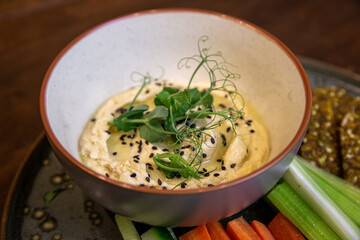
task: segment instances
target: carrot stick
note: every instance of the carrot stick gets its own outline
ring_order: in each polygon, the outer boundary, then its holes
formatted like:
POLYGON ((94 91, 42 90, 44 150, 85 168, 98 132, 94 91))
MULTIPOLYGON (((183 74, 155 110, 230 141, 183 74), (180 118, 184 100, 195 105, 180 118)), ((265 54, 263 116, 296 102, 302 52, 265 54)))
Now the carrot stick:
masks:
POLYGON ((234 240, 261 240, 260 238, 254 230, 246 221, 243 217, 241 217, 231 221, 227 223, 226 231, 231 239, 234 240))
POLYGON ((277 240, 305 240, 305 239, 301 233, 292 222, 288 219, 280 212, 271 220, 271 221, 268 226, 268 228, 273 235, 277 240))
POLYGON ((224 228, 219 221, 215 221, 206 224, 207 229, 212 240, 230 240, 230 238, 227 234, 224 228))
POLYGON ((179 237, 179 240, 211 240, 210 236, 206 227, 207 226, 203 224, 193 229, 179 237))
POLYGON ((266 226, 262 223, 256 220, 253 220, 251 224, 252 227, 255 231, 260 237, 263 240, 275 240, 274 236, 272 234, 266 226))

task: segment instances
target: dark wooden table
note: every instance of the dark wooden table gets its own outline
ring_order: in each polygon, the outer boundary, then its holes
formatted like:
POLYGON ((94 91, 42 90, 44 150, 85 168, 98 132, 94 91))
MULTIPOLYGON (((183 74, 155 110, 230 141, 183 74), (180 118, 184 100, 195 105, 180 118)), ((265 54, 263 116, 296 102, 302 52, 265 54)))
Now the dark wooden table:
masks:
POLYGON ((184 0, 180 1, 170 0, 23 0, 1 0, 0 6, 0 141, 0 217, 3 211, 5 199, 13 177, 19 165, 31 148, 33 142, 43 130, 39 109, 39 93, 43 77, 52 60, 65 45, 76 36, 85 30, 99 23, 118 16, 141 10, 160 8, 194 8, 207 9, 242 18, 251 22, 265 29, 283 41, 295 54, 308 57, 327 62, 360 74, 360 2, 356 0, 326 0, 320 1, 300 0, 276 0, 272 1, 264 0, 241 1, 237 0, 184 0))

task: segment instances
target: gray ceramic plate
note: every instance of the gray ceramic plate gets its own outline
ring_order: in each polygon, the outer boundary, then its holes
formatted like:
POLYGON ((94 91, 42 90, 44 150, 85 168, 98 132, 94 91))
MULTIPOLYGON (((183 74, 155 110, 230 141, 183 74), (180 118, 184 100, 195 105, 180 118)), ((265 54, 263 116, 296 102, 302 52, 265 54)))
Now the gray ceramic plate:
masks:
MULTIPOLYGON (((113 214, 87 198, 67 175, 59 163, 51 150, 48 142, 42 133, 36 142, 30 154, 23 162, 16 176, 7 200, 2 221, 1 237, 8 240, 19 239, 122 239, 113 220, 113 214), (44 193, 59 188, 64 190, 49 204, 45 204, 43 200, 44 193)), ((352 95, 360 95, 360 76, 345 70, 312 60, 304 58, 300 58, 310 80, 312 87, 322 87, 332 85, 346 88, 352 95)), ((256 219, 267 224, 276 212, 264 199, 261 199, 243 211, 231 217, 222 220, 223 223, 241 215, 248 221, 256 219)), ((135 224, 140 232, 145 231, 149 226, 141 224, 135 224)), ((188 230, 188 228, 174 228, 175 233, 179 235, 188 230)))

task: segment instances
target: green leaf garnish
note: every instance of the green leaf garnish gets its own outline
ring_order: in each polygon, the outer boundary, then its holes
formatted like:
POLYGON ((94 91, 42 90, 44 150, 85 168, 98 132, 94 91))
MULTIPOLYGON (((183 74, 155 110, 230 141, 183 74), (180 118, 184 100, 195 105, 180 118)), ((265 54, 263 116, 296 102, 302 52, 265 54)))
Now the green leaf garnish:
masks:
POLYGON ((165 174, 168 178, 173 178, 177 172, 178 173, 183 177, 186 178, 192 177, 199 180, 203 177, 191 166, 190 166, 188 162, 178 154, 174 153, 164 153, 162 154, 157 154, 153 159, 157 166, 160 167, 165 174), (170 160, 168 161, 164 160, 164 158, 170 160))
POLYGON ((118 117, 113 120, 112 124, 116 127, 118 131, 122 131, 126 132, 136 128, 140 125, 139 124, 138 122, 129 121, 127 120, 136 119, 140 119, 143 117, 143 113, 149 109, 149 105, 138 105, 133 108, 122 114, 118 117))

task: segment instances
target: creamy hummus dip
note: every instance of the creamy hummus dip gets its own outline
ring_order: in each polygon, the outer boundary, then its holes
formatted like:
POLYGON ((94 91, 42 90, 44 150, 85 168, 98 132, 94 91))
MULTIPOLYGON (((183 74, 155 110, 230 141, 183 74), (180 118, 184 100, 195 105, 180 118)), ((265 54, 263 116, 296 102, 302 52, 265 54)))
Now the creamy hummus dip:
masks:
MULTIPOLYGON (((229 122, 224 123, 215 129, 205 130, 214 138, 209 138, 202 144, 203 154, 202 164, 198 171, 204 176, 199 180, 193 178, 184 182, 184 178, 179 176, 169 179, 158 168, 152 159, 156 154, 174 151, 168 142, 151 143, 140 138, 138 131, 120 132, 111 130, 108 123, 125 111, 140 88, 133 88, 108 99, 96 112, 86 126, 79 142, 79 150, 82 161, 90 168, 107 177, 131 184, 141 186, 164 189, 185 189, 211 186, 237 179, 250 173, 268 162, 270 148, 268 132, 263 121, 256 111, 245 100, 244 115, 234 122, 235 129, 237 134, 235 134, 229 122)), ((161 91, 164 86, 174 86, 176 83, 162 82, 156 82, 146 86, 137 99, 134 105, 143 104, 149 105, 150 110, 155 107, 154 102, 155 95, 161 91)), ((214 111, 220 111, 233 106, 231 99, 226 92, 212 90, 214 111)), ((184 144, 181 149, 180 155, 185 159, 189 159, 195 147, 184 144)), ((211 115, 205 118, 196 120, 194 127, 200 126, 206 121, 219 121, 211 115)), ((242 99, 238 96, 234 101, 237 106, 242 106, 242 99)), ((203 90, 206 85, 197 85, 199 90, 203 90)))

